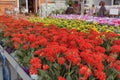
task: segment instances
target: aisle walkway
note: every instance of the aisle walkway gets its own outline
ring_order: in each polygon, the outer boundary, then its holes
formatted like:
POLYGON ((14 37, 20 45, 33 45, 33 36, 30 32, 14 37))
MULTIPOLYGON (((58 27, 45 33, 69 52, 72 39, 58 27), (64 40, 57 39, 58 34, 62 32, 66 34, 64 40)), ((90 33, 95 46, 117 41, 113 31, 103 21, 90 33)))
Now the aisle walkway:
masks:
POLYGON ((2 80, 2 63, 0 59, 0 80, 2 80))
MULTIPOLYGON (((17 77, 17 73, 16 72, 12 67, 11 65, 10 69, 11 67, 11 77, 12 79, 10 80, 18 80, 17 77)), ((2 63, 0 59, 0 80, 2 80, 2 63)))

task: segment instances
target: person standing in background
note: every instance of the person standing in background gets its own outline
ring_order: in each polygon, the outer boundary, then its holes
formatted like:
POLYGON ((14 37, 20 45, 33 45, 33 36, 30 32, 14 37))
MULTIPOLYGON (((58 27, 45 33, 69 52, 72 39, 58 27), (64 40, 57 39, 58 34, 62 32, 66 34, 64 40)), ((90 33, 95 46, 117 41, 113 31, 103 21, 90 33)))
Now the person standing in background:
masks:
POLYGON ((73 6, 74 15, 75 14, 76 14, 80 15, 81 7, 81 5, 77 3, 79 2, 77 1, 76 0, 73 6))
POLYGON ((19 9, 16 5, 14 8, 14 12, 15 16, 18 16, 19 10, 19 9))
POLYGON ((8 15, 10 14, 10 10, 7 8, 5 8, 5 14, 8 15))
POLYGON ((90 14, 91 16, 95 16, 96 10, 95 6, 93 5, 95 4, 93 4, 90 10, 90 14))
POLYGON ((106 15, 106 11, 107 11, 105 7, 105 2, 101 1, 100 4, 101 7, 100 8, 98 13, 98 17, 105 17, 106 15))
POLYGON ((67 6, 67 9, 65 13, 68 14, 73 14, 74 11, 72 5, 70 3, 68 8, 67 6))

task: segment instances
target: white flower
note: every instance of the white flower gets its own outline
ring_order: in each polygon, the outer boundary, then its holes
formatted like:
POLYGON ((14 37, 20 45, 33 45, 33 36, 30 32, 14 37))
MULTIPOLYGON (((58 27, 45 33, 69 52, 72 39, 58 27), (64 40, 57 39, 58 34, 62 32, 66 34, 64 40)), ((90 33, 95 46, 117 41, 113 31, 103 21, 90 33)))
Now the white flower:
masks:
POLYGON ((38 75, 36 74, 31 74, 31 78, 34 80, 38 80, 38 75))

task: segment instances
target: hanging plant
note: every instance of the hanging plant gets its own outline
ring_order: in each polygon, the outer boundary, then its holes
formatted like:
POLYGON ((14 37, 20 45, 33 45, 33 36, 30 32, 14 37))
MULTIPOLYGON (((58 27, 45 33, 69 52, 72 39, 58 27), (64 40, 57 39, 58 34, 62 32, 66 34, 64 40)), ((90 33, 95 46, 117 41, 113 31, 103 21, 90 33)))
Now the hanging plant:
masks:
POLYGON ((73 5, 74 3, 74 1, 72 0, 66 0, 66 5, 73 5))

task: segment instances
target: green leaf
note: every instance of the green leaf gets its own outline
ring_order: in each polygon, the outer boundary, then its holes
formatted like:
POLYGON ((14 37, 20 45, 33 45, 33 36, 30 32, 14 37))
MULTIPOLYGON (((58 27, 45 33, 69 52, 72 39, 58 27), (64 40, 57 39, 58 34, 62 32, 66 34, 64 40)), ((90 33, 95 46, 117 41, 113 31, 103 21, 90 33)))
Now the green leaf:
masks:
POLYGON ((95 78, 91 79, 94 80, 95 80, 95 78))
POLYGON ((39 80, 42 80, 42 76, 39 76, 39 80))
POLYGON ((40 79, 38 80, 43 80, 41 79, 46 80, 53 80, 50 78, 52 77, 48 75, 47 71, 41 70, 39 70, 40 74, 40 79))
POLYGON ((107 51, 110 51, 110 44, 107 44, 107 51))
POLYGON ((71 76, 69 74, 67 77, 67 80, 72 80, 71 76))
POLYGON ((54 62, 53 67, 57 69, 59 66, 59 64, 55 63, 54 62))
POLYGON ((107 79, 108 80, 114 80, 114 77, 110 75, 107 79))

